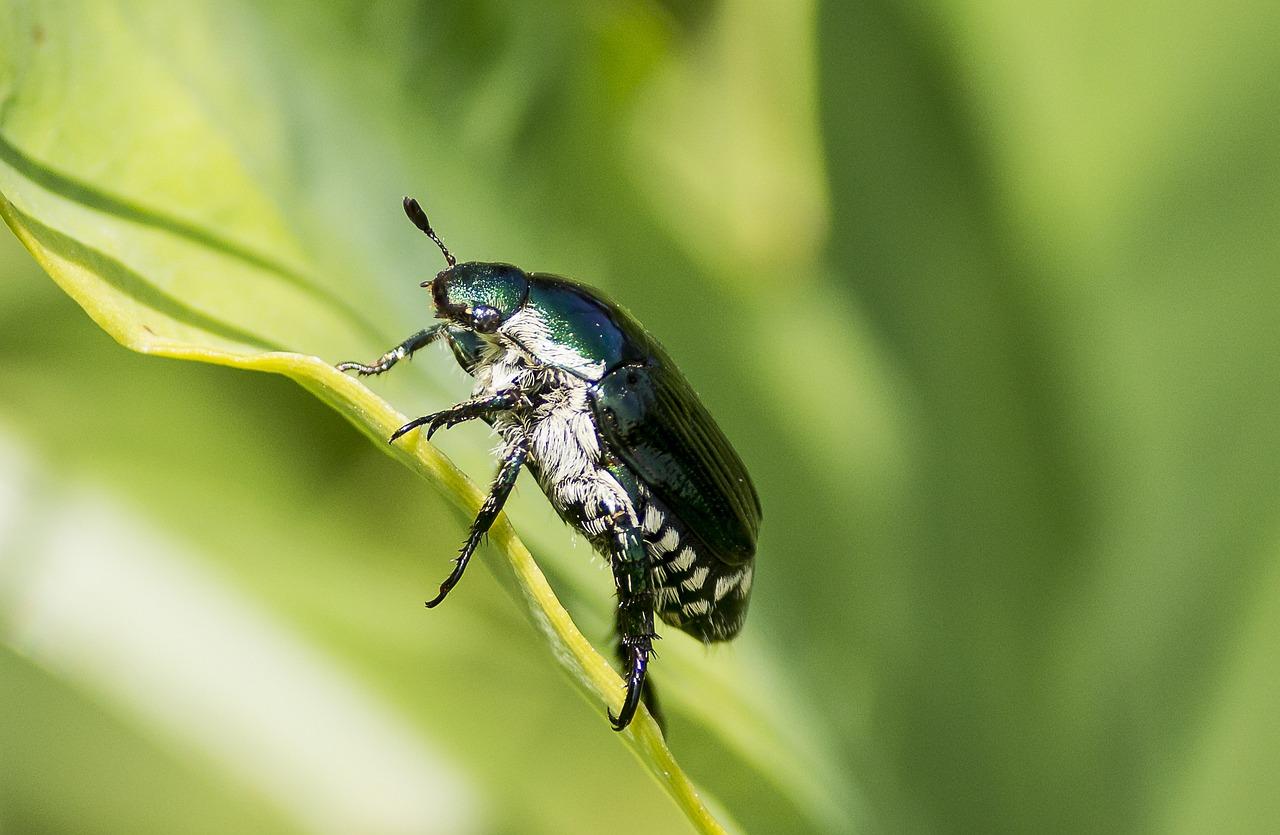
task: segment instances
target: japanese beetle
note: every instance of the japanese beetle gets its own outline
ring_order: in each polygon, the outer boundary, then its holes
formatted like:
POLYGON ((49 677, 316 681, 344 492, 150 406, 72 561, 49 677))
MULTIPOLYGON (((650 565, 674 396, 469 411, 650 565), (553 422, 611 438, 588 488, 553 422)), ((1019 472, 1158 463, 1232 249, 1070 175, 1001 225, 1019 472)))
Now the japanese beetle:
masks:
POLYGON ((438 245, 448 267, 421 285, 429 290, 438 324, 418 332, 370 364, 342 362, 338 370, 377 375, 434 341, 443 340, 476 383, 470 400, 404 424, 390 437, 392 442, 416 427, 426 426, 428 434, 478 417, 490 424, 504 442, 498 473, 451 572, 427 607, 436 607, 459 581, 472 554, 502 508, 523 466, 527 466, 560 516, 610 561, 618 594, 616 622, 627 690, 620 713, 609 716, 616 731, 630 724, 642 696, 657 715, 645 677, 655 635, 653 615, 705 642, 729 640, 739 632, 748 606, 761 506, 744 464, 667 353, 630 314, 595 289, 559 276, 527 272, 508 263, 458 262, 433 230, 417 201, 406 197, 403 206, 410 220, 438 245))

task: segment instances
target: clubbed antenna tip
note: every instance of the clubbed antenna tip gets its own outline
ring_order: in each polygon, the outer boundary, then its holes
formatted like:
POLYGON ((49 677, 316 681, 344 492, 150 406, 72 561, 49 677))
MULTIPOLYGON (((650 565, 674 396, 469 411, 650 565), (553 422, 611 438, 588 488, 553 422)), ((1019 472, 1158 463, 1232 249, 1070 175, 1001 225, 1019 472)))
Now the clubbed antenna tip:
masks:
POLYGON ((432 228, 426 214, 416 199, 406 196, 403 200, 404 210, 409 219, 439 247, 448 265, 452 268, 458 262, 432 228))

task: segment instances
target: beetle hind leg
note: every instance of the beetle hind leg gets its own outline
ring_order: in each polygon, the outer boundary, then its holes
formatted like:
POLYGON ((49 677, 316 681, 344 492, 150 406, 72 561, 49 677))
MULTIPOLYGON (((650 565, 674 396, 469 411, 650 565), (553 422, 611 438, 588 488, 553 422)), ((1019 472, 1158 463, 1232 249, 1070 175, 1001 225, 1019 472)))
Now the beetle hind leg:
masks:
MULTIPOLYGON (((657 696, 656 686, 645 670, 641 675, 640 695, 639 700, 646 708, 665 736, 666 733, 666 721, 657 696)), ((630 673, 632 662, 631 651, 626 641, 620 635, 616 648, 617 656, 625 672, 630 673)), ((650 644, 647 653, 647 657, 656 657, 657 653, 650 644)), ((650 636, 651 640, 656 640, 660 637, 655 634, 650 636)), ((622 630, 619 624, 619 632, 622 630)), ((615 718, 611 715, 611 721, 615 718)))
POLYGON ((624 730, 631 722, 642 698, 661 725, 652 691, 646 680, 648 661, 653 652, 652 643, 658 637, 654 632, 654 595, 647 556, 640 529, 634 526, 617 523, 612 536, 610 557, 618 593, 617 626, 626 692, 621 709, 616 716, 610 710, 609 717, 615 731, 624 730))

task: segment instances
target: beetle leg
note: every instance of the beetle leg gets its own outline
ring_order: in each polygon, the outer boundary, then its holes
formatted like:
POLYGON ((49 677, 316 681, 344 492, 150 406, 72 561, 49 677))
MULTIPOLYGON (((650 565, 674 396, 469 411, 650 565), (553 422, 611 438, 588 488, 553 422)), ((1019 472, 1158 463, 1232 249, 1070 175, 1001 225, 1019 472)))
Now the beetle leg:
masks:
POLYGON ((471 527, 468 537, 455 561, 455 567, 440 587, 438 595, 426 603, 427 608, 433 608, 442 602, 451 589, 459 582, 472 555, 500 512, 516 481, 521 467, 529 455, 529 440, 521 435, 509 443, 504 451, 500 466, 490 491, 471 527))
POLYGON ((646 670, 654 638, 654 597, 650 577, 649 563, 640 528, 620 521, 614 523, 611 559, 618 595, 617 623, 626 689, 626 694, 620 711, 616 716, 609 710, 609 717, 615 731, 621 731, 629 725, 645 691, 646 670))
POLYGON ((491 415, 497 412, 512 409, 520 403, 521 395, 517 389, 508 389, 497 394, 465 401, 447 409, 417 418, 398 428, 389 438, 388 443, 392 443, 411 430, 423 425, 428 425, 427 436, 428 440, 439 428, 447 428, 466 421, 491 415))
POLYGON ((417 332, 381 356, 378 360, 368 365, 351 361, 339 363, 334 367, 343 372, 355 370, 359 376, 377 375, 387 371, 399 361, 409 357, 415 352, 429 344, 444 333, 443 325, 437 325, 417 332))
MULTIPOLYGON (((658 700, 656 688, 651 678, 646 675, 643 681, 640 699, 665 736, 666 732, 666 724, 665 717, 658 700)), ((630 662, 626 645, 620 639, 616 647, 617 655, 624 669, 628 668, 630 662)), ((650 655, 655 656, 656 652, 650 649, 650 655)), ((654 640, 659 636, 654 635, 654 640)))

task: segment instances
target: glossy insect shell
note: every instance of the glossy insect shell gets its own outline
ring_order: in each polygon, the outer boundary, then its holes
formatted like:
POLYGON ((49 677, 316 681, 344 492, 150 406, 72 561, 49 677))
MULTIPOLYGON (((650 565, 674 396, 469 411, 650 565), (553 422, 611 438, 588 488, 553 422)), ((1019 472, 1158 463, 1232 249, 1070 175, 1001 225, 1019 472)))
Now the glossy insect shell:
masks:
POLYGON ((529 278, 525 272, 514 265, 498 263, 468 262, 454 266, 441 272, 430 282, 433 300, 438 313, 466 327, 474 327, 478 324, 474 317, 477 310, 489 309, 497 314, 491 323, 495 328, 524 306, 529 292, 529 278))
POLYGON ((450 330, 460 364, 468 370, 474 366, 483 342, 476 334, 463 332, 470 324, 462 312, 463 308, 482 304, 499 308, 505 321, 525 306, 533 309, 551 342, 564 350, 555 356, 538 356, 544 363, 594 382, 622 364, 643 362, 650 358, 655 343, 635 320, 597 291, 562 277, 540 273, 526 274, 511 265, 501 264, 468 263, 443 271, 432 283, 434 300, 439 313, 455 321, 461 327, 450 330), (517 298, 520 304, 511 306, 510 301, 517 298))
MULTIPOLYGON (((561 277, 541 273, 526 274, 527 292, 519 310, 504 309, 504 322, 521 310, 537 314, 512 320, 503 333, 517 340, 534 330, 542 343, 555 348, 537 356, 540 361, 586 380, 596 424, 603 446, 627 469, 622 483, 640 482, 696 539, 699 559, 714 558, 726 566, 741 566, 753 558, 761 513, 758 497, 739 457, 668 355, 632 316, 595 289, 561 277)), ((452 350, 464 370, 473 370, 484 344, 481 337, 462 326, 450 329, 452 350)), ((477 277, 470 292, 475 303, 492 304, 494 275, 508 276, 507 265, 458 265, 477 277)), ((702 639, 722 639, 731 635, 697 632, 702 639)), ((745 602, 723 600, 722 607, 745 606, 745 602)), ((735 617, 724 617, 723 623, 735 623, 735 617)), ((504 289, 510 298, 516 291, 504 289)))

